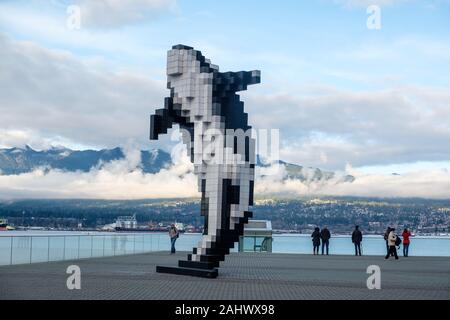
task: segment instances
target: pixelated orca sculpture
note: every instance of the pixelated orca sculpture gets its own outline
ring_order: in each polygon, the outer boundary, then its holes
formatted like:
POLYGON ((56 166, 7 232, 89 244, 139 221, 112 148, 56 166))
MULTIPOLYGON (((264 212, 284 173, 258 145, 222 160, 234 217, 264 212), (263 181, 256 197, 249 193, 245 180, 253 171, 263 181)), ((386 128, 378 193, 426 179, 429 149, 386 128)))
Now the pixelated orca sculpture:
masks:
POLYGON ((242 136, 230 138, 229 132, 249 132, 251 128, 248 124, 248 115, 244 111, 244 104, 236 92, 246 90, 248 85, 260 83, 260 71, 220 72, 218 66, 214 65, 198 51, 186 45, 175 45, 168 53, 167 65, 168 87, 171 96, 165 99, 165 108, 157 110, 150 120, 150 140, 157 140, 160 134, 165 134, 174 123, 180 126, 183 141, 194 164, 194 171, 198 176, 198 184, 201 195, 201 214, 205 219, 203 236, 186 261, 179 261, 178 267, 157 266, 157 272, 213 278, 217 277, 219 264, 239 240, 244 231, 244 226, 252 215, 255 161, 255 142, 251 135, 245 134, 241 144, 242 136), (211 143, 216 138, 220 138, 219 151, 216 146, 213 153, 205 151, 205 146, 211 143))

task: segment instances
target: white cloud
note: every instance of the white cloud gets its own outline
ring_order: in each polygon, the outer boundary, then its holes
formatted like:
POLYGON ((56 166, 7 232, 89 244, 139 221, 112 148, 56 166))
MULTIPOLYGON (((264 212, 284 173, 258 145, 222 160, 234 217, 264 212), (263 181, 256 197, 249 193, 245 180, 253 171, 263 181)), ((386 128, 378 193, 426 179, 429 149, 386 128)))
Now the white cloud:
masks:
POLYGON ((49 2, 37 1, 24 3, 17 1, 0 2, 0 28, 6 33, 15 35, 17 38, 32 39, 35 43, 44 44, 48 47, 65 49, 84 57, 89 53, 91 58, 108 62, 107 66, 111 71, 120 67, 133 68, 138 71, 148 67, 153 73, 164 76, 164 61, 159 61, 160 57, 164 56, 167 48, 163 47, 149 46, 142 40, 144 35, 154 39, 159 30, 141 25, 137 33, 129 30, 125 31, 119 28, 104 30, 100 30, 82 25, 80 29, 71 29, 67 27, 67 19, 70 17, 66 11, 67 7, 74 2, 68 1, 54 9, 49 2))
POLYGON ((53 147, 63 147, 75 150, 95 149, 95 146, 90 146, 85 144, 81 144, 75 141, 67 139, 63 137, 55 135, 47 136, 43 136, 41 132, 28 129, 21 130, 13 129, 0 129, 0 148, 11 148, 15 147, 22 148, 29 146, 36 150, 47 150, 53 147))
POLYGON ((0 127, 2 131, 16 132, 20 131, 33 133, 43 137, 61 137, 60 140, 75 141, 83 145, 88 145, 114 147, 130 139, 135 139, 143 144, 148 142, 149 116, 157 106, 161 105, 165 93, 165 82, 153 80, 138 74, 111 72, 82 61, 66 51, 46 49, 29 42, 13 41, 0 33, 0 89, 0 127))
POLYGON ((30 131, 24 130, 6 130, 0 129, 0 148, 5 148, 20 147, 22 148, 30 143, 34 145, 39 149, 48 149, 50 145, 48 143, 45 139, 37 138, 39 139, 33 141, 33 136, 30 131))
POLYGON ((416 197, 436 199, 450 199, 450 173, 447 169, 435 170, 425 170, 410 172, 400 175, 372 174, 365 174, 348 167, 345 173, 355 176, 355 182, 342 182, 339 176, 328 181, 305 183, 295 179, 283 180, 282 174, 267 176, 258 180, 255 184, 255 194, 258 196, 280 194, 284 196, 319 195, 340 196, 385 197, 391 198, 398 197, 416 197))
POLYGON ((76 3, 80 5, 81 13, 81 22, 83 26, 91 27, 108 28, 116 27, 144 21, 154 18, 162 13, 175 10, 176 0, 80 0, 76 3))
POLYGON ((386 90, 372 91, 348 91, 322 87, 319 94, 308 94, 304 88, 299 88, 295 94, 257 95, 250 92, 246 95, 250 121, 257 128, 279 128, 282 141, 281 159, 308 166, 342 170, 348 162, 355 166, 426 161, 446 161, 450 159, 450 90, 446 88, 411 86, 404 86, 386 90))

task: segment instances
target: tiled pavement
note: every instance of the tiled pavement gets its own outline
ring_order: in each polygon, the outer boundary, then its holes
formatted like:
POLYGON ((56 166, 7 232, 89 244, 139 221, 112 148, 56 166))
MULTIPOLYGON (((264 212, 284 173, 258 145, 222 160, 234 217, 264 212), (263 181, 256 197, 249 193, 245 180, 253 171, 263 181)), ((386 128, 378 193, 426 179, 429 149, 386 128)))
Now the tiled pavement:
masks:
POLYGON ((0 299, 221 299, 236 299, 240 300, 253 299, 426 299, 450 299, 450 258, 411 257, 385 261, 383 257, 323 256, 276 254, 231 254, 219 270, 219 278, 209 279, 163 274, 156 274, 155 269, 156 265, 175 265, 179 259, 185 259, 187 253, 180 253, 173 255, 163 252, 146 254, 37 264, 0 267, 0 299), (67 277, 66 268, 73 263, 81 268, 81 290, 68 290, 66 286, 67 277), (365 282, 369 276, 366 272, 368 265, 378 265, 381 269, 381 290, 368 290, 365 282))

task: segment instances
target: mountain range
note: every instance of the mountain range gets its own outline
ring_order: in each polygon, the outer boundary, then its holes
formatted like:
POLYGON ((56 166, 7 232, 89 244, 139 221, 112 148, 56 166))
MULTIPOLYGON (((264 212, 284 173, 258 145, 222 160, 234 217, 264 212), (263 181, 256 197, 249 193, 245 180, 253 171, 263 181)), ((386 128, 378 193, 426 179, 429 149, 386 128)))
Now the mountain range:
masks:
MULTIPOLYGON (((53 169, 58 169, 71 172, 78 171, 88 172, 95 167, 100 167, 105 164, 114 160, 120 160, 125 158, 125 153, 121 148, 94 150, 73 150, 66 148, 52 148, 47 150, 39 151, 34 150, 28 146, 24 148, 20 148, 0 149, 0 170, 3 175, 13 175, 30 172, 38 168, 53 169)), ((141 169, 146 173, 154 173, 158 172, 164 167, 170 166, 171 162, 171 157, 169 153, 159 149, 155 149, 150 151, 141 151, 141 169)))
MULTIPOLYGON (((80 171, 87 172, 95 167, 100 168, 111 161, 125 159, 125 154, 123 149, 119 148, 96 150, 73 150, 66 148, 53 148, 46 150, 38 151, 27 146, 24 148, 18 148, 0 149, 0 174, 5 175, 15 175, 30 172, 36 169, 43 168, 48 170, 55 169, 71 172, 80 171)), ((316 168, 306 168, 302 166, 281 161, 278 162, 285 167, 285 179, 298 179, 303 182, 322 181, 326 181, 337 177, 334 172, 326 171, 316 168)), ((172 163, 172 159, 170 154, 160 149, 154 149, 141 151, 141 162, 139 166, 144 173, 157 173, 163 168, 169 167, 172 163)), ((339 182, 353 182, 355 178, 350 175, 345 175, 339 178, 339 182)), ((270 166, 263 161, 260 157, 257 157, 257 166, 261 168, 270 166)))

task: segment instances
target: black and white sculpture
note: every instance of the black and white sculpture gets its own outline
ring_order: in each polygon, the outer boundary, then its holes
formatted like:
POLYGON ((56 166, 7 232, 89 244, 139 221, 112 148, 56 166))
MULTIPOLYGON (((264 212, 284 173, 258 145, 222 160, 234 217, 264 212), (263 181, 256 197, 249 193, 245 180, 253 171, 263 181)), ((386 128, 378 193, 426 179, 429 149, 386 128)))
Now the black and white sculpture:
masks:
POLYGON ((186 261, 179 261, 179 267, 157 267, 157 272, 191 275, 214 278, 218 275, 217 267, 244 232, 244 225, 252 215, 255 162, 255 141, 252 137, 247 115, 244 111, 244 104, 236 92, 246 90, 248 85, 260 83, 260 71, 220 72, 218 66, 214 65, 198 51, 183 45, 176 45, 168 52, 167 69, 169 97, 165 99, 164 109, 159 109, 151 117, 150 139, 157 140, 159 134, 165 134, 174 123, 180 126, 183 141, 186 145, 198 177, 199 190, 201 194, 201 213, 205 219, 204 232, 201 240, 186 261))

